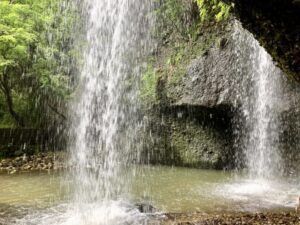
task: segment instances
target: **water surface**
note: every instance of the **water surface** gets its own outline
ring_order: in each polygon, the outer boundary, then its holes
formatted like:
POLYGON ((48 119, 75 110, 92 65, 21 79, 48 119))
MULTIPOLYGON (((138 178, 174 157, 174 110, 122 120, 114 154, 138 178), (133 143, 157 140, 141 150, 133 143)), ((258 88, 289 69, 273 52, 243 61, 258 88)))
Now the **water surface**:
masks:
POLYGON ((136 216, 142 216, 136 211, 132 211, 133 205, 140 202, 151 204, 162 212, 192 212, 199 211, 203 212, 244 211, 265 211, 292 210, 296 205, 297 197, 300 192, 299 188, 300 180, 293 180, 282 182, 249 179, 240 173, 208 170, 202 170, 183 168, 159 167, 140 167, 133 169, 133 177, 129 193, 122 197, 127 201, 116 200, 109 203, 83 206, 82 211, 86 210, 88 218, 95 218, 94 223, 81 223, 76 221, 86 220, 86 218, 77 219, 73 204, 69 204, 72 194, 70 178, 62 173, 21 173, 12 175, 0 174, 0 224, 48 224, 112 224, 115 218, 128 220, 128 212, 136 216), (105 222, 110 215, 112 220, 106 223, 96 223, 101 216, 105 222))

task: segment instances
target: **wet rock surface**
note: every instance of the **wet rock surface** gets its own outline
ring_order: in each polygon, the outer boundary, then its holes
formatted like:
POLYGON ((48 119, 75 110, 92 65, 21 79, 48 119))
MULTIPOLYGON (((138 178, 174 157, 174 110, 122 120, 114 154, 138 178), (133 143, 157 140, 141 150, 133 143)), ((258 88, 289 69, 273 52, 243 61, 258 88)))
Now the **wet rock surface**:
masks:
POLYGON ((20 156, 22 157, 8 158, 0 160, 0 172, 8 172, 9 174, 13 174, 19 171, 23 171, 44 170, 56 170, 66 168, 66 154, 62 152, 55 153, 51 152, 47 152, 49 153, 40 153, 35 155, 25 156, 27 155, 20 156))
POLYGON ((166 214, 167 219, 163 220, 161 224, 166 225, 268 225, 300 225, 300 215, 293 213, 258 213, 254 214, 246 213, 235 213, 229 214, 211 215, 199 213, 192 214, 166 214))
POLYGON ((152 118, 151 125, 153 141, 154 144, 150 146, 150 148, 144 150, 144 155, 147 155, 150 163, 154 164, 158 163, 166 165, 170 165, 209 169, 221 169, 226 167, 230 167, 230 162, 234 162, 229 159, 233 154, 231 154, 231 137, 230 128, 225 124, 216 123, 217 119, 214 118, 215 114, 211 112, 198 111, 199 118, 194 114, 194 110, 190 109, 178 108, 168 115, 164 115, 160 118, 152 118), (161 124, 155 124, 161 119, 161 124), (211 125, 215 122, 214 126, 211 125))
POLYGON ((257 0, 225 0, 226 3, 235 3, 234 12, 235 14, 243 24, 243 26, 253 33, 258 40, 262 44, 277 63, 280 68, 289 76, 300 82, 300 59, 299 55, 300 49, 300 2, 297 0, 263 0, 265 1, 257 0))
MULTIPOLYGON (((156 65, 160 78, 157 83, 156 92, 161 111, 155 112, 150 120, 150 126, 153 143, 146 155, 150 157, 150 162, 202 168, 209 168, 222 169, 236 166, 230 164, 232 157, 236 152, 235 146, 239 145, 240 140, 235 140, 234 135, 242 137, 247 128, 241 128, 239 134, 234 133, 236 125, 240 126, 246 119, 242 107, 248 100, 249 93, 253 92, 252 86, 254 81, 252 74, 253 68, 249 56, 253 50, 251 45, 247 43, 244 37, 246 31, 236 31, 237 23, 233 20, 225 25, 219 25, 219 31, 209 32, 215 38, 211 38, 205 31, 196 43, 204 45, 195 52, 190 49, 187 55, 194 53, 194 56, 184 60, 180 63, 173 65, 173 69, 169 71, 161 65, 156 65), (182 108, 192 112, 186 120, 182 114, 182 108), (237 50, 239 40, 242 47, 242 56, 237 50)), ((300 128, 299 123, 300 113, 299 109, 300 85, 288 79, 282 71, 273 77, 275 81, 281 84, 276 94, 279 96, 274 107, 279 116, 280 132, 278 141, 286 162, 290 169, 287 173, 295 173, 299 167, 299 140, 298 136, 300 128)), ((162 53, 158 61, 165 61, 162 53)), ((248 31, 246 37, 250 39, 251 35, 248 31)), ((183 45, 188 49, 188 44, 183 45)))
POLYGON ((139 211, 139 212, 144 213, 153 213, 158 212, 158 209, 157 209, 151 205, 150 204, 142 203, 136 203, 135 206, 139 211))
MULTIPOLYGON (((246 37, 238 37, 242 32, 246 33, 246 31, 237 31, 234 19, 227 28, 226 32, 219 34, 220 41, 216 43, 204 53, 193 60, 187 66, 181 81, 176 89, 176 97, 173 101, 173 105, 181 105, 200 106, 208 108, 221 109, 238 109, 245 99, 243 98, 242 93, 246 90, 250 89, 253 84, 252 75, 253 69, 251 64, 248 65, 248 61, 252 59, 248 56, 252 54, 251 36, 250 32, 246 37), (246 53, 241 55, 237 52, 237 44, 242 45, 241 50, 246 53), (225 44, 220 44, 225 41, 225 44), (243 63, 242 67, 239 65, 243 63), (242 39, 241 43, 238 42, 242 39)), ((281 97, 280 102, 277 107, 279 112, 284 113, 298 114, 299 102, 296 100, 300 97, 299 93, 300 87, 297 83, 288 80, 284 73, 282 71, 277 77, 274 73, 274 80, 277 78, 282 90, 277 92, 281 97)))

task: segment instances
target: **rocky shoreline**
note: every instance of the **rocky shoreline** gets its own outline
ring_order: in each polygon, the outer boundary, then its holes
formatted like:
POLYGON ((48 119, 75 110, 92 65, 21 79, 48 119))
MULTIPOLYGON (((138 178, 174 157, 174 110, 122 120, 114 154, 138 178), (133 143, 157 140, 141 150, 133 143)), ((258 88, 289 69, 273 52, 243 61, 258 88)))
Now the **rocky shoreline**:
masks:
POLYGON ((182 213, 174 214, 166 214, 166 218, 160 223, 163 225, 300 225, 300 214, 292 213, 293 212, 287 213, 241 213, 235 212, 237 213, 232 213, 216 215, 207 214, 199 213, 186 214, 182 213))
POLYGON ((48 152, 46 153, 40 153, 33 155, 24 155, 20 157, 8 158, 0 160, 0 172, 6 172, 10 174, 13 174, 19 171, 39 171, 56 170, 63 169, 67 168, 66 161, 66 153, 62 152, 48 152))

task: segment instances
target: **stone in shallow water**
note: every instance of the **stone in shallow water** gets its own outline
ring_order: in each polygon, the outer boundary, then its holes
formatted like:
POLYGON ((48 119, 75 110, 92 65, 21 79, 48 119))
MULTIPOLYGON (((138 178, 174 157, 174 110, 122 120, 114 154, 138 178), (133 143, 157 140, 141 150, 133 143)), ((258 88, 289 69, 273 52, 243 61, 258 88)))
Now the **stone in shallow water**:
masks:
POLYGON ((146 203, 137 203, 136 205, 135 203, 135 207, 140 211, 138 212, 145 213, 154 213, 159 211, 151 205, 146 203))

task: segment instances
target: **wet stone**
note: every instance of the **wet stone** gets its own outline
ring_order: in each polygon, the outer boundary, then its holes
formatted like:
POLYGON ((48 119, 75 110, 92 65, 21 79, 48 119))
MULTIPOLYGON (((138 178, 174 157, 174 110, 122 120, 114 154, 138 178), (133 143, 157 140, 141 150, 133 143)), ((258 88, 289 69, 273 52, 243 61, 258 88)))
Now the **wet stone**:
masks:
POLYGON ((296 214, 292 213, 261 213, 257 214, 237 213, 219 214, 221 215, 215 214, 211 214, 195 213, 193 214, 166 214, 167 218, 160 223, 163 225, 184 225, 182 224, 199 225, 264 225, 268 224, 273 225, 282 225, 280 224, 289 225, 300 225, 300 216, 296 214))
POLYGON ((150 204, 142 203, 139 203, 135 204, 135 207, 142 213, 154 213, 158 211, 158 210, 151 205, 150 204))
POLYGON ((62 152, 58 153, 49 152, 49 153, 38 154, 36 155, 18 157, 14 158, 4 159, 0 161, 0 169, 1 171, 5 171, 11 174, 13 174, 19 171, 38 170, 42 170, 59 169, 66 168, 65 164, 67 163, 66 156, 66 154, 62 152), (57 165, 55 167, 55 169, 53 165, 57 165))

